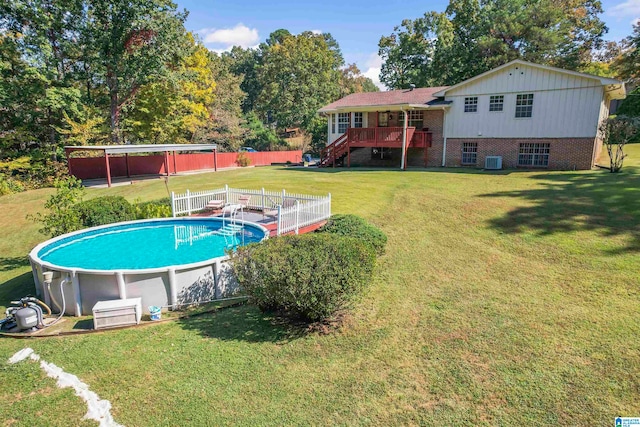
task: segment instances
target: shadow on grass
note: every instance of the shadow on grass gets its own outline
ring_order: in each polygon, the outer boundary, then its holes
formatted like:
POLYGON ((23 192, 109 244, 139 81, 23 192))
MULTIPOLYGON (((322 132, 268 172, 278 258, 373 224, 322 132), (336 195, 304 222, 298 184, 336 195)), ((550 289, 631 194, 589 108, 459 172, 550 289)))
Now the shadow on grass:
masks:
POLYGON ((178 322, 184 329, 197 332, 204 337, 225 340, 257 342, 274 342, 283 343, 305 336, 306 329, 301 326, 286 324, 275 317, 261 312, 257 307, 247 304, 236 307, 223 308, 214 312, 194 317, 179 320, 178 322))
POLYGON ((33 281, 33 276, 31 272, 26 272, 9 280, 1 284, 0 285, 0 305, 5 307, 9 305, 10 301, 15 300, 28 295, 35 295, 35 289, 33 281))
POLYGON ((0 271, 8 271, 13 270, 17 268, 24 267, 29 265, 29 261, 27 255, 22 257, 0 257, 0 271))
POLYGON ((332 174, 338 173, 361 172, 392 172, 405 173, 432 172, 464 174, 499 175, 507 175, 531 172, 539 172, 539 170, 525 169, 514 169, 488 170, 470 167, 426 167, 409 167, 405 170, 402 170, 398 167, 376 167, 352 166, 351 168, 345 167, 335 167, 337 168, 327 167, 322 168, 312 167, 307 168, 301 167, 284 167, 279 170, 332 174))
POLYGON ((547 235, 580 231, 596 231, 605 236, 627 236, 630 240, 629 244, 619 249, 608 252, 613 254, 640 251, 640 169, 628 168, 622 173, 612 174, 607 172, 595 173, 552 173, 535 175, 530 178, 543 181, 541 188, 516 191, 494 192, 480 197, 509 197, 522 199, 532 203, 509 212, 502 217, 490 220, 490 226, 507 233, 519 233, 529 230, 535 230, 541 235, 547 235))

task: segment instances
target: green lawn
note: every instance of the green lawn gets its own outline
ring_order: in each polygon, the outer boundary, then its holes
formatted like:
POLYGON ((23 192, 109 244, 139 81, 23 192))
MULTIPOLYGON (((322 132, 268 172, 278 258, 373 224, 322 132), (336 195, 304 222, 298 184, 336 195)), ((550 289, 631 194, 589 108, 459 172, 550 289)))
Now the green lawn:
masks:
MULTIPOLYGON (((214 188, 227 183, 235 187, 278 189, 304 193, 332 193, 334 213, 358 213, 378 225, 390 236, 386 255, 380 259, 375 280, 342 329, 329 335, 306 334, 287 329, 248 305, 193 319, 139 329, 43 340, 0 339, 0 356, 6 358, 26 346, 85 381, 100 397, 111 401, 114 418, 124 425, 418 425, 612 425, 616 415, 640 416, 640 318, 639 313, 640 223, 640 146, 632 146, 625 171, 617 176, 604 171, 488 173, 470 170, 302 170, 261 168, 170 178, 172 191, 214 188)), ((79 425, 87 407, 68 389, 60 390, 32 361, 10 366, 0 360, 2 382, 0 416, 9 425, 79 425)), ((33 284, 25 256, 43 238, 23 216, 40 209, 50 189, 0 197, 0 305, 29 291, 33 284)), ((89 192, 90 196, 110 194, 147 200, 167 196, 162 179, 89 192)))

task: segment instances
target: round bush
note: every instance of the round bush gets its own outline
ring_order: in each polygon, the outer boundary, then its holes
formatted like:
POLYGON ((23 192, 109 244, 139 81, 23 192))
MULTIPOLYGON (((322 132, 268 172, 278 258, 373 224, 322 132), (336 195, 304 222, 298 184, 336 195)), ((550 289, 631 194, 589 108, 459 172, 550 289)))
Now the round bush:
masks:
POLYGON ((122 196, 104 196, 81 202, 74 207, 78 211, 81 221, 85 227, 90 227, 113 223, 123 221, 127 221, 136 219, 136 212, 134 207, 122 196))
POLYGON ((375 265, 375 254, 369 246, 356 239, 326 234, 308 234, 297 236, 284 236, 239 248, 231 259, 232 271, 242 290, 261 309, 266 311, 277 310, 291 317, 299 318, 309 321, 316 321, 330 318, 340 310, 348 307, 352 301, 359 296, 370 279, 375 265))
POLYGON ((317 231, 321 233, 328 233, 345 236, 353 237, 361 240, 372 247, 376 254, 381 255, 384 253, 387 240, 387 236, 377 227, 369 223, 364 219, 356 215, 348 214, 332 215, 326 224, 317 231))
POLYGON ((164 218, 172 216, 171 204, 171 200, 168 198, 164 198, 162 199, 145 202, 140 202, 135 204, 134 206, 136 213, 136 219, 159 218, 164 218))

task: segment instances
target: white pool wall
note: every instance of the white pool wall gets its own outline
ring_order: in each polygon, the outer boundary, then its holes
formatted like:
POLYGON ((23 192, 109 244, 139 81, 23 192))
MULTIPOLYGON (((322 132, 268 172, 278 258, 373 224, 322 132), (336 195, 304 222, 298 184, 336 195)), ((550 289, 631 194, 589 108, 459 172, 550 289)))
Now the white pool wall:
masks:
MULTIPOLYGON (((55 310, 61 311, 62 300, 60 290, 61 281, 66 303, 65 314, 76 316, 91 315, 93 306, 99 301, 142 297, 143 312, 148 313, 148 306, 160 306, 166 308, 176 308, 180 305, 192 304, 235 296, 238 292, 238 286, 229 273, 228 256, 226 255, 196 263, 149 269, 129 270, 97 270, 63 267, 43 261, 38 257, 38 253, 42 248, 59 240, 89 231, 128 224, 171 221, 222 221, 215 218, 194 217, 176 218, 149 219, 116 223, 84 229, 48 240, 35 247, 29 254, 37 295, 55 310), (45 286, 43 273, 48 271, 53 272, 53 278, 50 286, 45 286)), ((237 220, 241 224, 256 227, 265 233, 265 240, 270 232, 259 224, 237 220)))

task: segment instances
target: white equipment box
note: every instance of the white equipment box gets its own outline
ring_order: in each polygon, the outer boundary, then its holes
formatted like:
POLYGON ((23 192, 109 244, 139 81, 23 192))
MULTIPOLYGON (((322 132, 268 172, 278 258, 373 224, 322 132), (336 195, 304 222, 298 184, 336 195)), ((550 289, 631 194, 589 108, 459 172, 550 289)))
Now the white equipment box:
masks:
POLYGON ((140 323, 142 313, 141 298, 132 298, 130 299, 124 299, 104 301, 97 302, 92 309, 94 320, 94 329, 100 329, 123 326, 134 325, 140 323))

